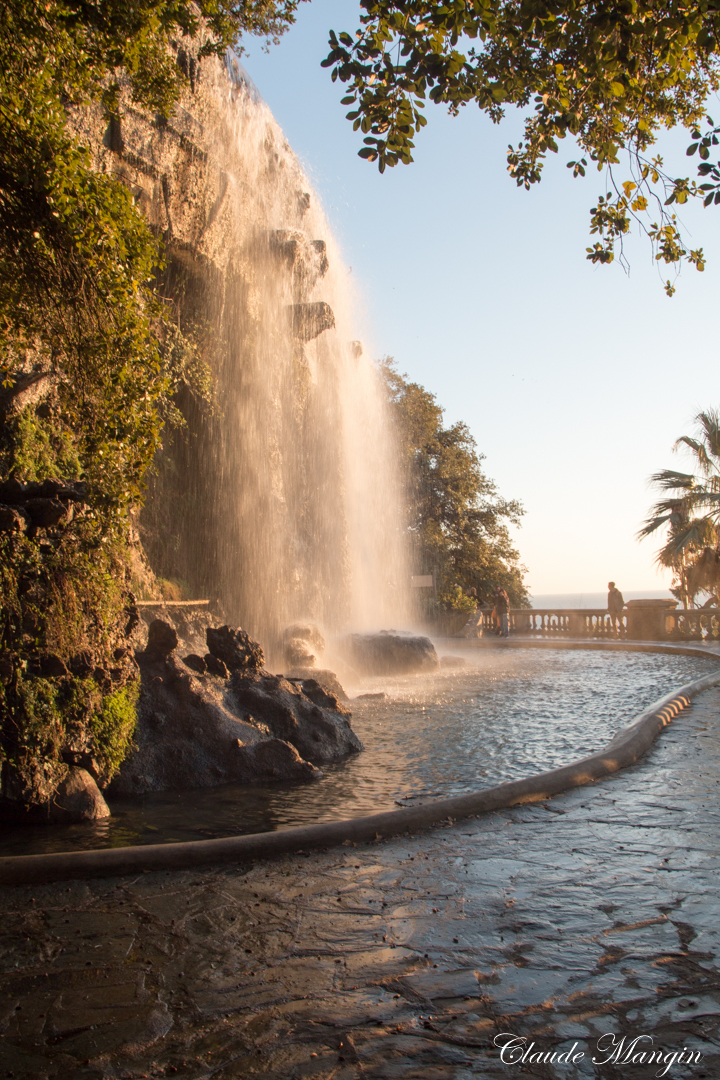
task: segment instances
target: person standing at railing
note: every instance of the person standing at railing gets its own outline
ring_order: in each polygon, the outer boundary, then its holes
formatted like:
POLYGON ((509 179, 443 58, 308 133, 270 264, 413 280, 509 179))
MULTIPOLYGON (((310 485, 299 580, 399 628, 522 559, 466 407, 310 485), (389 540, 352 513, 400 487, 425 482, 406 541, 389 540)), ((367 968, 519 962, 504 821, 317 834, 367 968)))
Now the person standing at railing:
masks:
POLYGON ((509 613, 510 603, 508 593, 502 588, 498 587, 495 591, 494 600, 494 609, 498 617, 500 629, 500 636, 505 637, 509 637, 509 613))
POLYGON ((607 605, 611 620, 611 628, 620 634, 622 627, 621 617, 625 602, 622 594, 613 580, 608 583, 608 600, 607 605))

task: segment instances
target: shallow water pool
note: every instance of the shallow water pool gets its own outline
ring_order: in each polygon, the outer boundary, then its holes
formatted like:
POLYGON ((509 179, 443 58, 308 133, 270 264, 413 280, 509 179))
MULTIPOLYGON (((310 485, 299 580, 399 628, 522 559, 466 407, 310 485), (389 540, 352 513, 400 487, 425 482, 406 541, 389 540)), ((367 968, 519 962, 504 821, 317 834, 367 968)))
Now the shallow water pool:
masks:
POLYGON ((476 790, 566 764, 602 748, 614 734, 659 697, 714 670, 715 663, 700 658, 640 653, 453 647, 453 652, 465 659, 466 666, 431 675, 367 680, 361 692, 384 694, 384 698, 351 700, 353 726, 365 744, 365 751, 335 766, 325 766, 323 780, 309 784, 276 784, 253 787, 233 786, 146 796, 131 803, 111 802, 113 818, 103 823, 48 828, 23 826, 2 830, 0 855, 203 839, 340 819, 476 790))

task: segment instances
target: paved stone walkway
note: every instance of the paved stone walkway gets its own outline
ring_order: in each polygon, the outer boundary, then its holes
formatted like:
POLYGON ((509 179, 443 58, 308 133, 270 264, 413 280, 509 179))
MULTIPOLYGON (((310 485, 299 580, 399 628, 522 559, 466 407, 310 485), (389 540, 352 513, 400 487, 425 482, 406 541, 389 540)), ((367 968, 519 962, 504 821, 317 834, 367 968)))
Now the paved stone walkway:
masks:
POLYGON ((720 690, 711 690, 677 720, 638 767, 546 803, 509 810, 404 839, 256 865, 248 871, 225 868, 199 873, 151 873, 138 877, 0 891, 0 1033, 0 1078, 150 1078, 363 1078, 602 1078, 720 1077, 720 1004, 718 871, 720 851, 720 690), (597 1039, 607 1034, 654 1037, 654 1050, 703 1052, 703 1060, 686 1064, 591 1063, 612 1056, 597 1050, 597 1039), (525 1064, 502 1064, 492 1040, 503 1031, 528 1039, 525 1064), (574 1065, 541 1063, 536 1056, 570 1050, 575 1042, 574 1065))

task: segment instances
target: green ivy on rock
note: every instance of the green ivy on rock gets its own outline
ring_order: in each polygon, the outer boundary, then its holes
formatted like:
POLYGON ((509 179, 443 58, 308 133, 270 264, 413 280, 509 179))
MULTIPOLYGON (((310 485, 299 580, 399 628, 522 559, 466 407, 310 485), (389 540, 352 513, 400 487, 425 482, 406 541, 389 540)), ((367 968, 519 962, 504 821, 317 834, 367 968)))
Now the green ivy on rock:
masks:
POLYGON ((253 0, 239 5, 232 0, 97 0, 11 0, 0 6, 0 609, 0 796, 29 804, 46 803, 71 764, 89 768, 102 785, 113 776, 132 741, 138 676, 129 641, 136 616, 130 586, 131 544, 130 515, 142 501, 146 475, 159 447, 164 423, 182 423, 173 397, 185 385, 204 401, 212 397, 208 374, 195 343, 177 330, 174 308, 161 294, 163 248, 119 178, 94 170, 90 148, 81 144, 67 121, 79 108, 101 106, 112 130, 126 101, 156 114, 157 123, 169 116, 203 55, 221 54, 245 32, 275 39, 293 20, 299 0, 253 0))

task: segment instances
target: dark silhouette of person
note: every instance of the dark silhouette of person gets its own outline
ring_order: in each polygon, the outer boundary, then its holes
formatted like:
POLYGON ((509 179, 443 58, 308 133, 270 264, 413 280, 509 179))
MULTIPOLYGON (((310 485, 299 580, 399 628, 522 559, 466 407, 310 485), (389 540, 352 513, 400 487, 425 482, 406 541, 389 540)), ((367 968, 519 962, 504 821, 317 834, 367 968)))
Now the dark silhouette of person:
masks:
POLYGON ((613 580, 608 583, 608 593, 607 608, 611 618, 611 627, 619 633, 621 628, 621 616, 625 603, 622 593, 616 586, 613 580))
POLYGON ((500 629, 500 637, 509 637, 509 612, 510 604, 509 597, 505 589, 498 587, 495 591, 494 599, 495 609, 500 629))

